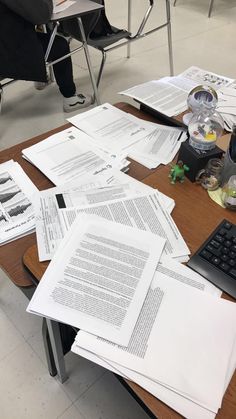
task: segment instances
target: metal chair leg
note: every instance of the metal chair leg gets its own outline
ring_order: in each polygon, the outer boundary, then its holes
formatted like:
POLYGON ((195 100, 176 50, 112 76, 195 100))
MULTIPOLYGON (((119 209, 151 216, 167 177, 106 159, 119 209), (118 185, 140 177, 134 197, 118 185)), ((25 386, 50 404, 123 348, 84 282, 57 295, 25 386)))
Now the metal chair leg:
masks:
MULTIPOLYGON (((127 29, 130 34, 131 32, 131 20, 132 4, 132 0, 128 0, 128 25, 127 29)), ((130 58, 131 54, 131 46, 129 42, 127 45, 127 58, 130 58)))
POLYGON ((214 0, 210 0, 209 9, 208 14, 208 18, 210 18, 213 6, 214 0))
POLYGON ((170 6, 170 1, 168 0, 166 0, 166 13, 168 25, 167 23, 168 42, 169 60, 170 71, 170 75, 173 76, 174 74, 173 55, 172 40, 171 25, 170 6))
POLYGON ((96 98, 97 105, 100 105, 101 103, 99 96, 96 82, 93 71, 92 67, 87 43, 83 25, 82 20, 81 18, 77 18, 79 26, 84 50, 88 68, 90 75, 90 77, 92 84, 94 92, 95 100, 96 98))
POLYGON ((177 0, 174 0, 173 6, 175 7, 177 0))
POLYGON ((98 75, 97 80, 97 87, 99 87, 100 82, 102 75, 103 71, 107 56, 106 51, 102 50, 101 53, 102 51, 102 59, 98 75))

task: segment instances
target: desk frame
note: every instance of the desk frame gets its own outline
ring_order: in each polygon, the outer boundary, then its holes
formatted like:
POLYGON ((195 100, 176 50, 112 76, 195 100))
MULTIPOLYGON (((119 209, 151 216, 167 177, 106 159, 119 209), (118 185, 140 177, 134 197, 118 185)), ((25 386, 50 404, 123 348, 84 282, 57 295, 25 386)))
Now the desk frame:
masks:
MULTIPOLYGON (((169 184, 168 175, 169 170, 168 166, 150 170, 133 161, 130 168, 129 174, 148 185, 158 189, 175 199, 177 204, 173 212, 174 219, 191 250, 195 251, 203 241, 210 233, 219 220, 226 217, 231 221, 235 223, 235 214, 225 210, 209 199, 204 189, 197 185, 191 183, 187 178, 183 185, 179 183, 175 185, 169 184), (196 214, 196 202, 201 202, 201 206, 197 208, 197 213, 199 217, 199 227, 196 231, 190 230, 189 226, 193 225, 194 214, 196 214), (193 191, 196 199, 192 199, 193 191), (205 216, 210 213, 209 219, 205 216)), ((35 246, 36 240, 35 234, 32 234, 7 244, 1 247, 0 258, 0 264, 11 280, 23 290, 26 295, 31 291, 32 283, 37 276, 37 267, 29 273, 25 269, 22 258, 29 247, 35 246)), ((40 190, 53 186, 49 180, 35 167, 23 159, 21 155, 22 149, 26 148, 63 129, 68 128, 69 124, 56 129, 10 148, 11 149, 0 151, 0 163, 10 159, 14 159, 20 163, 23 169, 40 190)), ((141 404, 152 418, 166 419, 168 418, 175 419, 182 417, 160 401, 133 382, 119 378, 129 390, 141 404)), ((57 322, 47 320, 47 328, 51 337, 52 351, 56 354, 55 359, 56 367, 59 374, 59 379, 64 382, 66 375, 62 345, 57 347, 60 336, 57 322)), ((234 419, 236 410, 236 373, 235 373, 224 398, 222 408, 217 415, 217 419, 234 419)), ((130 105, 120 103, 116 106, 120 109, 147 120, 157 122, 154 118, 138 110, 130 105)), ((46 263, 38 263, 40 271, 43 266, 46 270, 46 263)))

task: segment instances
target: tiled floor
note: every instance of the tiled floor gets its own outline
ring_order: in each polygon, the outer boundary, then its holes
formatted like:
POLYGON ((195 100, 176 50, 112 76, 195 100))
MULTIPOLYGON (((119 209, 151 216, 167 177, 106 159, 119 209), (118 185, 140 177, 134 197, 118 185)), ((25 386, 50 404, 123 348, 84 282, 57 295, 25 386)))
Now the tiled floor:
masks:
MULTIPOLYGON (((39 318, 26 313, 27 300, 19 290, 0 271, 0 419, 36 419, 40 418, 87 419, 146 419, 147 415, 143 411, 110 373, 106 372, 101 368, 71 353, 66 356, 66 362, 70 377, 68 381, 62 385, 56 379, 49 376, 46 366, 41 337, 41 322, 39 318)), ((207 18, 209 0, 178 0, 176 7, 172 9, 174 60, 176 74, 193 64, 235 78, 236 78, 236 58, 235 49, 236 27, 236 7, 235 0, 215 0, 211 19, 207 18)), ((5 148, 64 123, 66 115, 62 111, 62 102, 55 83, 41 92, 35 91, 32 83, 18 82, 5 89, 3 110, 0 119, 0 149, 5 148)), ((125 48, 119 49, 109 55, 100 89, 102 101, 113 103, 123 100, 117 93, 120 90, 141 82, 167 75, 169 71, 168 62, 166 30, 132 45, 132 56, 128 61, 125 57, 125 48)), ((110 21, 118 26, 125 26, 125 21, 127 0, 106 0, 110 21)), ((74 70, 76 82, 81 91, 91 91, 84 58, 81 53, 74 60, 74 70)), ((134 0, 133 5, 135 16, 133 26, 137 27, 138 21, 148 2, 143 0, 134 0)), ((160 21, 164 13, 164 0, 157 0, 158 6, 152 22, 160 21)), ((99 58, 97 53, 91 50, 92 61, 97 71, 99 58)))

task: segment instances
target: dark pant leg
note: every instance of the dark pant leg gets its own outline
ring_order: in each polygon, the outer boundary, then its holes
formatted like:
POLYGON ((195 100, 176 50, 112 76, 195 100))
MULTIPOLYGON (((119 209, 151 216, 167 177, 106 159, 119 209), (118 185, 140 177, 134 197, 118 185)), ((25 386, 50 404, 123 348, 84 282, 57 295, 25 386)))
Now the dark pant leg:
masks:
MULTIPOLYGON (((59 89, 61 93, 64 97, 70 97, 74 95, 76 91, 76 88, 74 83, 73 78, 72 62, 70 57, 61 61, 53 66, 56 81, 58 85, 59 89)), ((59 58, 69 53, 69 46, 66 40, 60 36, 56 36, 48 59, 52 61, 59 58)), ((50 34, 38 33, 38 37, 43 47, 44 53, 46 53, 47 48, 50 37, 50 34)))

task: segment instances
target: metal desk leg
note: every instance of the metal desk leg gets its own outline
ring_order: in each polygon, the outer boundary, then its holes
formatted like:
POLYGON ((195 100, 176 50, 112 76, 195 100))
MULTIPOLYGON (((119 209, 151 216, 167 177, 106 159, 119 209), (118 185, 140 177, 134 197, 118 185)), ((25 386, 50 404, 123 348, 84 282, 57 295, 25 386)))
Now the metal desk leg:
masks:
POLYGON ((208 14, 208 18, 210 18, 213 6, 214 0, 210 0, 209 9, 208 14))
POLYGON ((54 359, 51 343, 47 326, 46 320, 47 319, 43 318, 42 327, 42 334, 43 338, 44 346, 47 362, 48 368, 50 375, 54 377, 55 376, 57 375, 57 371, 54 359))
POLYGON ((61 383, 65 382, 67 380, 68 376, 66 372, 65 365, 62 343, 61 339, 60 330, 58 322, 48 319, 46 319, 47 326, 49 334, 51 346, 57 371, 58 376, 61 383))
POLYGON ((101 104, 99 96, 96 82, 92 67, 87 43, 83 25, 82 21, 80 17, 77 18, 79 26, 84 49, 87 63, 89 71, 92 84, 94 92, 95 99, 97 103, 97 105, 100 105, 101 104))

